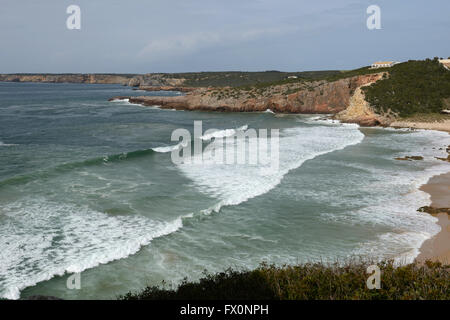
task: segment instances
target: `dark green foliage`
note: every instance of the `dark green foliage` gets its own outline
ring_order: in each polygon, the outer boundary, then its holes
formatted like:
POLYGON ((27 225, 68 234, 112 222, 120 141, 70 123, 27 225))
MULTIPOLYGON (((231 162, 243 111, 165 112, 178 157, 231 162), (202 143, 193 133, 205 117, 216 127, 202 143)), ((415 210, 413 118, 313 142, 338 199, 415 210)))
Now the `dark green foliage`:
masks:
POLYGON ((386 112, 390 110, 402 117, 407 117, 419 113, 439 113, 443 108, 444 100, 450 98, 450 72, 443 67, 436 59, 432 60, 428 59, 424 61, 410 61, 393 66, 389 71, 389 78, 381 80, 370 86, 363 88, 367 101, 374 107, 377 112, 386 112))
POLYGON ((28 76, 38 76, 42 75, 45 76, 84 76, 88 75, 105 76, 120 76, 130 78, 140 75, 141 74, 135 74, 115 73, 94 73, 90 74, 86 73, 12 73, 10 74, 4 74, 7 75, 28 76))
POLYGON ((344 266, 335 265, 326 268, 321 264, 309 264, 298 266, 281 268, 271 267, 264 270, 269 280, 276 291, 278 299, 308 300, 312 299, 351 300, 366 300, 381 299, 388 300, 433 299, 450 299, 450 280, 449 276, 450 266, 443 266, 439 263, 429 262, 425 265, 411 264, 395 268, 393 262, 384 262, 378 264, 381 270, 381 290, 369 290, 366 285, 368 274, 366 274, 367 264, 361 263, 350 263, 344 266))
POLYGON ((187 79, 183 86, 200 87, 223 87, 227 86, 234 87, 239 87, 254 86, 258 88, 263 88, 275 85, 282 84, 293 83, 301 81, 309 80, 323 79, 339 73, 341 72, 331 70, 329 71, 316 71, 294 72, 267 71, 263 72, 211 72, 185 73, 163 74, 167 77, 178 78, 182 78, 187 79), (286 79, 290 76, 297 76, 297 79, 286 79))
POLYGON ((215 275, 205 274, 205 277, 196 283, 189 282, 185 279, 176 291, 172 290, 165 290, 158 287, 148 287, 138 294, 129 293, 119 298, 127 300, 159 300, 163 299, 176 300, 185 300, 192 299, 205 300, 214 299, 218 300, 229 299, 247 300, 252 299, 276 299, 268 283, 261 273, 257 271, 252 271, 238 272, 230 269, 226 271, 215 275))
POLYGON ((389 68, 382 68, 372 69, 369 67, 362 67, 362 68, 351 70, 346 71, 342 71, 338 74, 332 75, 324 79, 330 82, 335 81, 346 78, 370 74, 373 74, 388 71, 391 69, 389 68))
POLYGON ((450 267, 428 261, 424 264, 415 263, 403 266, 397 267, 390 261, 377 264, 381 270, 381 289, 368 290, 366 283, 368 276, 366 272, 367 268, 371 263, 354 263, 326 265, 321 263, 280 267, 263 265, 256 270, 239 272, 230 270, 216 275, 207 275, 199 281, 195 283, 184 281, 177 290, 166 290, 156 287, 148 287, 140 293, 129 293, 119 299, 134 300, 182 299, 193 300, 220 299, 224 300, 235 299, 265 299, 288 300, 385 300, 450 299, 450 279, 449 275, 450 267))

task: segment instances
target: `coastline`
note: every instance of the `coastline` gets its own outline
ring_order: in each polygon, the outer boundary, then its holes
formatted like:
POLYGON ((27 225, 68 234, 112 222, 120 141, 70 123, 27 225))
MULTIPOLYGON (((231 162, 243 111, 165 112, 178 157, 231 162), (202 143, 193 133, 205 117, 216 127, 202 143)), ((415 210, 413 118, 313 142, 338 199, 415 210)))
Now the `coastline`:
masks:
POLYGON ((430 122, 408 121, 396 121, 392 122, 389 126, 395 128, 401 128, 420 129, 433 130, 442 131, 450 133, 450 119, 446 120, 445 120, 438 122, 430 122))
MULTIPOLYGON (((445 264, 450 264, 450 220, 447 212, 425 213, 423 214, 431 214, 438 219, 437 224, 441 227, 441 231, 431 238, 425 241, 419 249, 419 253, 415 260, 417 262, 424 262, 428 260, 445 264)), ((432 204, 429 206, 434 209, 446 208, 450 208, 450 170, 449 172, 431 177, 428 182, 419 188, 430 195, 432 204)), ((412 120, 406 121, 396 121, 380 127, 390 127, 396 129, 406 128, 414 131, 416 129, 442 131, 450 134, 450 119, 441 121, 416 121, 412 120)), ((212 108, 208 106, 189 108, 183 105, 178 105, 176 101, 165 102, 160 105, 163 109, 172 108, 179 110, 185 110, 192 111, 196 110, 207 111, 215 111, 244 112, 241 110, 227 110, 224 108, 212 108)), ((370 114, 360 112, 359 107, 360 101, 357 101, 357 121, 346 121, 340 117, 332 116, 329 119, 336 119, 345 123, 357 123, 362 126, 369 126, 367 127, 380 126, 371 121, 374 117, 370 114), (365 116, 361 117, 361 113, 365 116)), ((150 101, 145 101, 145 97, 136 97, 133 102, 145 106, 154 105, 153 96, 150 101)), ((131 101, 134 97, 115 97, 108 100, 111 101, 126 98, 131 101)), ((439 159, 450 162, 450 145, 446 150, 449 154, 448 159, 439 159)), ((355 105, 353 97, 349 106, 355 105)), ((253 112, 257 111, 264 112, 263 110, 245 110, 253 112)), ((363 106, 362 110, 368 110, 363 106)), ((348 112, 347 110, 342 113, 348 112)))

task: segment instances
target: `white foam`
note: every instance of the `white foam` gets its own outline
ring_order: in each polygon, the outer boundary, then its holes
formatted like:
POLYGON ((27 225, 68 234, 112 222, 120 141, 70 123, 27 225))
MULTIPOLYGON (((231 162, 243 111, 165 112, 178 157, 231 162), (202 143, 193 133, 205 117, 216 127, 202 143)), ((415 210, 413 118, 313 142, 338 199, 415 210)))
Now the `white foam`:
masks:
MULTIPOLYGON (((187 164, 180 164, 179 167, 184 174, 194 182, 198 189, 207 194, 216 197, 220 201, 214 206, 202 212, 208 214, 214 211, 218 212, 224 205, 237 205, 252 198, 266 193, 276 187, 290 170, 300 167, 306 161, 326 153, 345 148, 347 146, 359 143, 363 140, 364 136, 358 129, 357 125, 350 124, 332 128, 327 126, 307 127, 300 127, 282 130, 280 135, 279 160, 279 169, 269 167, 271 166, 245 164, 238 165, 217 164, 212 156, 204 151, 202 164, 187 164)), ((259 150, 249 150, 251 154, 259 150)), ((248 144, 254 146, 259 144, 248 144)))
POLYGON ((123 99, 117 99, 111 100, 111 102, 116 103, 124 104, 125 105, 129 105, 142 106, 141 104, 133 103, 131 103, 129 98, 125 98, 123 99))
MULTIPOLYGON (((377 259, 394 258, 397 263, 411 263, 417 255, 423 242, 438 233, 441 228, 435 223, 437 219, 427 214, 417 212, 418 208, 430 204, 430 195, 418 189, 433 176, 450 171, 450 165, 434 158, 446 156, 445 150, 439 150, 444 145, 450 145, 450 136, 446 133, 426 130, 420 131, 409 131, 407 135, 381 136, 376 139, 380 147, 396 146, 400 149, 410 150, 410 154, 424 154, 425 162, 433 164, 425 170, 405 171, 397 172, 395 168, 389 171, 375 167, 366 166, 358 169, 371 171, 371 175, 378 178, 378 181, 369 183, 362 182, 360 190, 371 197, 364 197, 365 202, 362 209, 348 212, 342 216, 322 214, 324 219, 338 221, 346 225, 357 224, 365 224, 387 227, 393 231, 380 234, 376 240, 363 243, 351 255, 362 255, 377 259)), ((214 158, 204 153, 202 165, 188 164, 178 165, 183 173, 194 182, 198 189, 205 193, 218 198, 219 202, 210 208, 203 210, 202 215, 220 211, 223 206, 236 205, 268 192, 277 186, 289 171, 299 167, 307 160, 361 142, 364 137, 356 124, 343 124, 337 121, 318 118, 310 121, 321 125, 316 127, 303 127, 283 130, 280 139, 280 171, 271 171, 259 166, 242 165, 230 166, 205 162, 205 159, 214 158)), ((402 150, 399 156, 405 154, 402 150)), ((353 166, 358 164, 348 164, 353 166)))
MULTIPOLYGON (((332 213, 322 214, 324 220, 346 224, 359 224, 395 230, 379 234, 376 240, 367 241, 361 244, 351 255, 369 256, 380 260, 388 258, 394 259, 398 263, 411 263, 418 255, 423 242, 437 234, 441 228, 436 224, 437 219, 429 214, 418 212, 417 209, 431 204, 430 195, 418 189, 432 177, 450 171, 450 164, 434 158, 446 156, 446 151, 442 147, 450 144, 450 136, 442 132, 423 130, 425 131, 412 131, 405 134, 395 134, 377 138, 374 147, 391 147, 402 150, 397 156, 412 155, 423 155, 425 160, 418 162, 401 162, 406 166, 424 165, 429 166, 422 170, 399 170, 395 167, 382 169, 368 165, 357 169, 369 170, 373 178, 368 181, 362 181, 358 188, 365 195, 363 205, 360 209, 343 213, 332 213)), ((350 164, 351 168, 356 165, 350 164)), ((390 161, 397 161, 391 158, 390 161)))
POLYGON ((159 147, 152 148, 153 151, 161 153, 166 153, 178 150, 187 146, 187 143, 184 144, 181 142, 177 144, 176 145, 159 147))
POLYGON ((200 139, 207 141, 211 140, 213 138, 222 138, 229 137, 234 135, 239 131, 245 131, 248 129, 248 125, 245 125, 235 129, 230 129, 218 130, 214 132, 201 136, 200 139))
POLYGON ((113 102, 117 102, 115 103, 120 102, 129 102, 129 99, 127 98, 123 98, 125 99, 115 99, 110 101, 113 102))
POLYGON ((34 199, 29 199, 3 206, 0 210, 2 221, 0 228, 0 297, 11 299, 18 299, 22 289, 65 273, 75 273, 134 254, 143 246, 149 244, 152 239, 172 233, 182 227, 182 222, 181 218, 168 222, 154 221, 139 215, 109 215, 84 207, 66 204, 50 202, 43 199, 34 199))
POLYGON ((274 114, 276 113, 274 112, 270 109, 266 109, 265 113, 269 113, 274 114))

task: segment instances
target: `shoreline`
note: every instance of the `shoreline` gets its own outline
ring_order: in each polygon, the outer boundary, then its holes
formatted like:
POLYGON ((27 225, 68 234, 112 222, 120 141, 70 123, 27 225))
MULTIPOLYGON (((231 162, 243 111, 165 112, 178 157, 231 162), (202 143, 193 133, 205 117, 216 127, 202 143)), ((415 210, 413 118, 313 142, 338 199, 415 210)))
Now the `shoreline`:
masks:
MULTIPOLYGON (((424 241, 419 249, 419 254, 413 259, 417 262, 423 262, 429 260, 446 264, 450 264, 450 220, 447 212, 442 212, 438 213, 432 212, 432 215, 438 219, 437 223, 441 229, 438 234, 424 241)), ((365 123, 362 121, 346 121, 343 119, 336 119, 335 115, 307 112, 292 113, 287 110, 284 112, 273 112, 277 114, 311 114, 320 115, 333 120, 337 120, 343 123, 356 123, 363 127, 372 127, 415 130, 429 130, 446 132, 450 135, 450 119, 445 119, 441 121, 398 120, 384 125, 371 123, 365 123)), ((443 174, 433 176, 423 185, 419 189, 429 194, 431 201, 430 207, 434 209, 445 208, 450 208, 450 171, 443 174)), ((224 106, 214 108, 204 105, 195 107, 184 105, 175 98, 170 101, 157 101, 162 103, 158 106, 162 109, 172 108, 176 110, 222 112, 266 112, 271 109, 260 110, 260 108, 247 110, 225 108, 224 106)), ((145 97, 119 97, 110 98, 109 101, 120 100, 126 98, 131 102, 144 106, 154 105, 155 102, 153 96, 147 102, 145 97)), ((448 160, 439 158, 441 160, 450 162, 450 146, 447 146, 447 152, 449 153, 448 160)), ((423 214, 430 214, 425 212, 423 214)))
POLYGON ((446 132, 450 133, 450 119, 441 121, 440 122, 436 121, 434 122, 412 121, 403 121, 401 120, 392 122, 388 127, 397 128, 421 129, 429 130, 433 130, 446 132))
POLYGON ((450 208, 450 172, 449 172, 431 177, 428 182, 419 188, 430 195, 431 203, 430 208, 436 209, 436 213, 423 213, 426 214, 430 214, 438 219, 437 224, 441 227, 441 231, 423 243, 419 250, 419 254, 415 259, 416 262, 425 262, 426 260, 430 260, 434 262, 440 262, 444 264, 450 264, 450 223, 449 214, 438 209, 450 208))

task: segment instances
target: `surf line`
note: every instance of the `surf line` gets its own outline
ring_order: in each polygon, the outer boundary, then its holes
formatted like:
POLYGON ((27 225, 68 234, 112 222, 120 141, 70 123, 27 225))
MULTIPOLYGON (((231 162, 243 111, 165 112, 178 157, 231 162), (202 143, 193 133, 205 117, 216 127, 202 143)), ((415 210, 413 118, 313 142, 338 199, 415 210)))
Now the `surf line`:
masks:
POLYGON ((272 170, 278 171, 280 158, 279 152, 280 148, 279 137, 279 129, 270 129, 270 140, 268 136, 268 129, 259 129, 259 133, 254 129, 248 129, 248 125, 235 129, 229 129, 225 130, 209 129, 203 135, 203 130, 202 121, 194 121, 194 140, 189 130, 182 128, 175 129, 172 133, 171 137, 171 141, 177 142, 181 148, 175 148, 171 153, 172 162, 177 165, 184 164, 217 165, 269 165, 272 170), (213 139, 213 141, 203 149, 203 141, 209 141, 213 139), (193 154, 192 151, 192 140, 193 142, 193 154))
POLYGON ((208 317, 209 318, 213 315, 215 308, 216 307, 210 307, 196 306, 188 304, 187 305, 180 308, 180 315, 204 315, 208 317))

